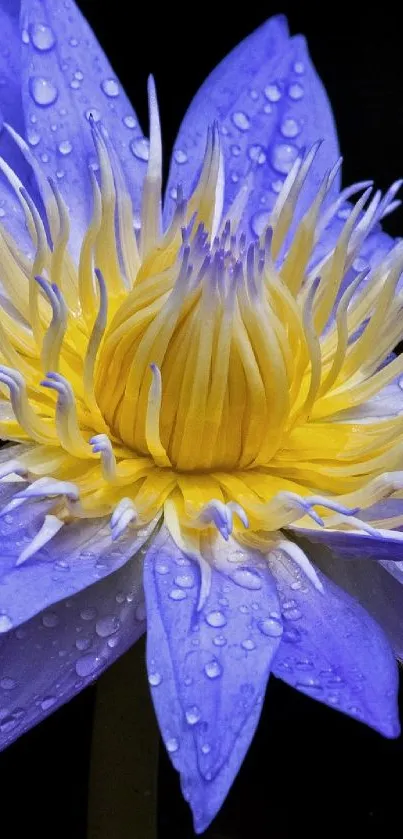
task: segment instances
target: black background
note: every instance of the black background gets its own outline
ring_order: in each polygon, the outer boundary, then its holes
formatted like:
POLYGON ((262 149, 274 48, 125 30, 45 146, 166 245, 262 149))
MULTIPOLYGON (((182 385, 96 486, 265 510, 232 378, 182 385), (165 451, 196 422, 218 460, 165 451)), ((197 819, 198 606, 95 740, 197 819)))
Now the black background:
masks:
MULTIPOLYGON (((280 5, 246 3, 241 6, 212 2, 182 5, 165 1, 162 9, 155 3, 133 3, 126 0, 83 0, 78 4, 89 19, 135 107, 143 127, 147 126, 146 81, 149 71, 155 74, 159 94, 166 158, 185 110, 203 79, 227 52, 266 18, 281 11, 287 15, 292 33, 302 32, 307 36, 311 54, 332 101, 344 158, 343 183, 372 178, 383 190, 403 173, 403 73, 400 28, 391 4, 383 3, 360 14, 352 4, 284 2, 280 5)), ((210 839, 279 839, 304 835, 317 838, 336 836, 377 837, 401 833, 401 796, 403 768, 403 741, 386 741, 370 730, 295 693, 274 680, 270 683, 260 726, 246 761, 217 820, 205 835, 210 839)), ((86 832, 86 806, 91 727, 95 688, 91 688, 0 756, 1 827, 5 837, 37 834, 44 839, 84 839, 86 832)), ((192 839, 190 816, 180 796, 177 778, 163 751, 160 752, 158 839, 192 839)), ((400 210, 387 220, 386 229, 393 235, 403 234, 403 216, 400 210)), ((133 825, 133 839, 144 839, 133 825)), ((123 839, 111 833, 110 839, 123 839)))

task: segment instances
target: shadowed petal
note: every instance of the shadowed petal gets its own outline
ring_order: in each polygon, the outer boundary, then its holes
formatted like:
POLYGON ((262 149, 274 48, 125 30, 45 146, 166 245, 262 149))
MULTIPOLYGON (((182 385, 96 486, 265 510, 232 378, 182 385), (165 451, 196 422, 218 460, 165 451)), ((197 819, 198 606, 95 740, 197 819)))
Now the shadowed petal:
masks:
POLYGON ((312 544, 301 538, 300 544, 314 562, 330 579, 358 601, 372 616, 387 634, 396 657, 403 660, 403 597, 402 576, 399 581, 394 578, 391 568, 395 569, 401 563, 371 561, 364 558, 347 559, 338 553, 323 546, 312 544))
POLYGON ((246 232, 254 233, 261 224, 261 215, 273 207, 279 189, 299 152, 321 139, 325 142, 316 157, 300 207, 300 212, 312 197, 326 169, 332 166, 339 156, 337 140, 332 114, 324 89, 311 63, 304 39, 300 37, 289 39, 286 21, 281 17, 274 17, 243 41, 221 62, 204 83, 191 104, 179 131, 172 162, 167 191, 167 218, 171 215, 174 203, 169 193, 181 183, 187 197, 199 173, 205 145, 207 127, 217 120, 219 126, 225 159, 226 186, 224 208, 226 212, 248 173, 254 174, 254 187, 244 218, 246 232))
POLYGON ((319 593, 306 578, 302 577, 295 564, 282 553, 277 552, 269 556, 269 565, 277 581, 282 604, 284 627, 283 638, 273 666, 273 673, 300 691, 369 725, 388 737, 396 737, 400 732, 397 703, 398 675, 397 666, 389 643, 382 629, 358 603, 324 576, 320 575, 324 586, 324 594, 319 593))
POLYGON ((46 175, 54 177, 71 211, 71 219, 76 231, 82 232, 90 218, 91 190, 87 169, 90 162, 95 160, 89 120, 91 114, 95 121, 101 119, 117 152, 125 173, 135 207, 139 206, 140 189, 146 166, 144 159, 135 156, 131 149, 134 139, 142 136, 135 114, 123 90, 90 28, 73 2, 67 6, 62 0, 22 0, 22 22, 30 36, 29 43, 23 44, 22 63, 22 90, 28 140, 46 175))
POLYGON ((257 723, 273 656, 278 646, 282 631, 275 584, 261 556, 255 552, 242 550, 243 562, 231 564, 223 557, 220 572, 213 567, 210 593, 203 607, 198 611, 200 581, 198 565, 185 557, 163 527, 149 550, 144 564, 144 584, 147 608, 147 665, 154 704, 166 747, 176 769, 180 772, 183 794, 192 807, 196 832, 202 832, 214 817, 226 796, 245 754, 257 723))
POLYGON ((50 611, 43 612, 15 630, 0 637, 0 749, 4 748, 29 729, 70 699, 94 680, 138 639, 145 629, 145 611, 141 580, 142 574, 141 562, 135 558, 106 579, 77 594, 73 598, 56 603, 50 611))
MULTIPOLYGON (((17 626, 53 604, 84 589, 115 571, 123 565, 137 553, 153 531, 154 523, 138 531, 129 529, 117 542, 112 542, 108 519, 78 520, 62 528, 46 546, 21 565, 16 564, 19 555, 40 529, 45 515, 53 505, 49 500, 25 503, 11 512, 0 517, 0 614, 3 618, 0 624, 4 631, 17 626)), ((0 484, 0 501, 3 506, 23 484, 0 484)))
MULTIPOLYGON (((311 542, 328 547, 346 560, 351 559, 357 559, 379 561, 392 561, 399 564, 403 555, 403 533, 396 530, 379 530, 379 536, 363 532, 317 528, 312 529, 297 527, 291 528, 298 536, 302 536, 311 542)), ((376 507, 380 513, 383 509, 384 515, 388 507, 386 501, 376 507)), ((396 510, 397 500, 390 511, 393 516, 398 514, 396 510)), ((370 508, 365 512, 365 520, 370 523, 370 508)), ((402 511, 402 501, 400 501, 400 508, 399 515, 402 511)))

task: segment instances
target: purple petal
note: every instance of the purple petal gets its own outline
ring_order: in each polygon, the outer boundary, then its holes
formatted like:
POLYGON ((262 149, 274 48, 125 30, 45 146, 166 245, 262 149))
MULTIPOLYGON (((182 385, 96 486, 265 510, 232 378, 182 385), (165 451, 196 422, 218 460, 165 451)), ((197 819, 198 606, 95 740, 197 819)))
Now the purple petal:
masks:
POLYGON ((26 731, 70 699, 95 679, 134 643, 145 630, 145 609, 141 583, 142 571, 141 565, 135 558, 113 574, 70 599, 59 602, 49 611, 43 612, 15 630, 0 638, 0 749, 4 748, 26 731))
POLYGON ((319 546, 300 540, 305 551, 315 563, 330 579, 358 601, 372 616, 382 628, 388 637, 396 657, 403 660, 403 586, 388 572, 390 565, 394 568, 401 563, 376 562, 366 561, 359 558, 346 560, 335 552, 319 546))
POLYGON ((22 131, 24 123, 21 98, 20 83, 21 64, 20 60, 21 46, 21 39, 18 20, 19 14, 19 3, 14 0, 2 0, 0 10, 0 42, 1 46, 0 53, 0 132, 3 119, 13 124, 18 131, 22 131))
MULTIPOLYGON (((63 527, 46 546, 21 565, 16 564, 19 555, 41 527, 44 517, 52 503, 48 501, 37 501, 22 505, 10 513, 0 517, 0 632, 16 627, 38 613, 65 598, 73 595, 112 573, 122 566, 138 552, 152 531, 153 525, 138 531, 128 530, 118 541, 112 542, 108 519, 76 521, 63 527)), ((6 484, 0 484, 0 506, 4 505, 23 484, 6 484)))
POLYGON ((273 673, 300 691, 369 725, 388 737, 396 737, 400 732, 397 703, 398 677, 397 665, 387 638, 381 628, 357 602, 322 574, 320 578, 324 586, 324 594, 320 593, 306 578, 302 578, 297 566, 285 555, 277 552, 269 557, 269 565, 277 581, 282 603, 284 630, 283 638, 273 666, 273 673))
POLYGON ((144 568, 144 581, 147 609, 147 664, 153 699, 165 744, 174 766, 180 772, 183 794, 192 807, 196 832, 202 832, 214 817, 227 794, 247 750, 256 727, 273 656, 278 646, 282 631, 275 584, 260 554, 242 549, 243 563, 230 563, 219 553, 221 572, 213 566, 210 593, 205 603, 199 611, 200 574, 198 565, 187 558, 176 546, 164 527, 147 553, 144 568))
POLYGON ((339 155, 336 132, 327 96, 310 60, 304 39, 299 36, 289 40, 287 25, 283 17, 273 17, 234 49, 209 76, 193 100, 180 129, 175 148, 168 182, 166 214, 168 218, 174 209, 171 192, 180 182, 187 197, 196 181, 204 151, 207 129, 215 120, 219 124, 225 159, 226 186, 224 210, 228 209, 248 173, 254 172, 254 187, 244 218, 248 233, 255 233, 263 218, 274 205, 278 191, 299 152, 322 138, 323 145, 316 157, 299 211, 306 208, 326 170, 335 163, 339 155))
POLYGON ((89 121, 91 114, 95 121, 101 119, 118 154, 124 170, 135 207, 139 206, 141 186, 146 166, 144 159, 135 156, 135 138, 143 137, 136 116, 121 86, 89 26, 73 2, 67 8, 63 0, 22 0, 22 22, 30 37, 29 43, 23 44, 22 63, 22 90, 28 140, 46 175, 54 177, 71 211, 71 220, 80 235, 90 219, 91 193, 88 166, 94 159, 94 150, 89 121))
MULTIPOLYGON (((320 544, 328 547, 344 559, 357 559, 379 561, 393 561, 398 562, 402 560, 403 552, 403 533, 396 530, 383 530, 379 532, 379 536, 357 531, 333 530, 322 528, 312 529, 296 527, 291 528, 298 536, 302 536, 315 544, 320 544)), ((365 519, 370 522, 369 514, 371 508, 365 512, 365 519)), ((392 515, 397 515, 395 505, 392 515)), ((381 512, 382 508, 377 505, 377 509, 381 512)), ((400 502, 400 513, 402 508, 402 502, 400 502)))

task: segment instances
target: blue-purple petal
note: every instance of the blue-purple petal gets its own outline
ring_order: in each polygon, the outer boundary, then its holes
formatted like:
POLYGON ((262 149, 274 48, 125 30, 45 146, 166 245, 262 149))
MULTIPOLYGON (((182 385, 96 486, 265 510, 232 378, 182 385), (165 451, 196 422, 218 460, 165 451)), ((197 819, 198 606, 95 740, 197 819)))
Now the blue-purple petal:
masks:
POLYGON ((397 706, 398 674, 397 666, 389 641, 381 628, 355 600, 323 575, 319 576, 324 586, 324 593, 319 592, 299 570, 289 558, 277 552, 269 558, 270 568, 277 581, 281 599, 284 628, 283 638, 273 666, 273 673, 301 692, 367 724, 388 737, 397 737, 400 731, 397 706))
POLYGON ((2 0, 0 8, 0 135, 3 120, 12 123, 18 131, 22 131, 24 125, 20 85, 21 63, 21 40, 19 28, 19 9, 20 3, 15 0, 2 0))
POLYGON ((73 231, 81 235, 89 220, 91 207, 91 192, 88 167, 95 159, 89 119, 101 120, 119 157, 135 207, 139 206, 141 186, 146 166, 143 155, 140 159, 134 154, 135 140, 143 137, 135 113, 91 29, 73 2, 67 6, 62 0, 22 0, 22 22, 30 38, 23 44, 22 61, 22 92, 28 140, 46 175, 54 178, 71 212, 73 231))
POLYGON ((135 642, 145 630, 145 610, 142 586, 142 568, 135 558, 106 579, 75 595, 56 604, 6 635, 0 635, 0 749, 4 748, 71 698, 94 680, 135 642))
MULTIPOLYGON (((191 104, 182 124, 175 146, 168 183, 166 218, 171 216, 173 208, 172 191, 181 183, 187 196, 196 182, 203 156, 208 126, 215 122, 219 125, 225 160, 226 185, 224 211, 228 208, 248 174, 253 172, 254 186, 244 217, 245 230, 255 235, 265 222, 264 216, 273 207, 279 189, 298 154, 322 139, 323 144, 317 155, 299 209, 301 213, 312 198, 325 171, 335 163, 339 155, 336 131, 328 99, 309 57, 304 39, 300 36, 290 39, 285 18, 275 16, 243 41, 221 62, 204 83, 191 104)), ((338 184, 333 184, 336 193, 338 184)))
MULTIPOLYGON (((78 520, 62 528, 47 545, 22 564, 16 565, 18 556, 39 530, 52 503, 46 500, 24 504, 13 511, 0 517, 0 632, 15 628, 46 608, 92 585, 121 567, 136 554, 152 532, 153 524, 137 531, 128 529, 117 542, 112 542, 108 519, 78 520)), ((12 498, 16 488, 20 489, 21 484, 14 485, 6 483, 0 485, 0 502, 2 506, 12 498)))
POLYGON ((149 549, 144 566, 144 582, 147 610, 147 665, 153 700, 165 745, 175 767, 180 773, 183 793, 192 808, 196 832, 202 832, 212 820, 225 798, 247 750, 258 720, 272 660, 280 641, 282 630, 275 584, 261 556, 252 551, 244 551, 244 561, 218 571, 213 565, 210 592, 204 605, 199 610, 200 574, 197 563, 187 558, 176 546, 164 527, 149 549))

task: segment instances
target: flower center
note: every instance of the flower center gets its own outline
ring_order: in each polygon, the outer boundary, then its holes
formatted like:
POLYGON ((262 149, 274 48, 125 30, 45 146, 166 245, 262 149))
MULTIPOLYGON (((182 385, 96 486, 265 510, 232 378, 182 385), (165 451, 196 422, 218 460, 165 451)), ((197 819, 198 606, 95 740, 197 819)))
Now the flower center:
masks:
POLYGON ((64 496, 57 513, 65 518, 83 515, 101 516, 113 510, 112 525, 117 536, 131 520, 151 520, 163 507, 172 532, 200 532, 215 523, 226 536, 234 526, 242 533, 248 522, 256 540, 296 520, 341 527, 354 525, 353 512, 403 488, 396 466, 402 453, 402 418, 360 420, 359 411, 403 370, 403 357, 384 363, 401 336, 401 294, 395 294, 403 263, 400 244, 373 270, 359 273, 352 267, 365 239, 393 201, 394 186, 382 201, 376 196, 365 209, 369 193, 364 193, 343 224, 336 216, 353 188, 331 203, 331 189, 338 166, 328 173, 300 223, 295 222, 295 209, 317 149, 295 163, 260 234, 248 246, 240 225, 251 186, 247 181, 227 213, 223 214, 223 164, 217 127, 210 131, 199 181, 188 202, 178 193, 176 212, 167 231, 160 232, 161 146, 154 87, 150 86, 151 137, 148 172, 144 183, 140 233, 134 234, 132 208, 116 155, 97 125, 92 126, 99 163, 99 180, 91 169, 94 215, 82 241, 78 268, 69 255, 69 215, 56 186, 45 180, 25 143, 9 129, 35 170, 47 215, 45 220, 4 160, 0 167, 19 197, 35 249, 34 259, 26 258, 6 231, 0 233, 0 254, 10 306, 0 309, 0 383, 3 399, 0 425, 2 438, 29 443, 0 473, 18 472, 30 481, 29 495, 64 496))

